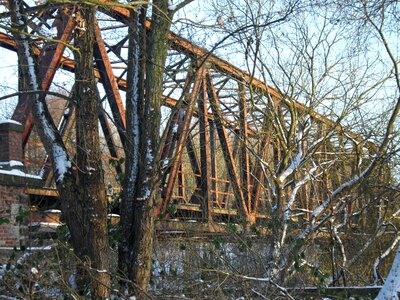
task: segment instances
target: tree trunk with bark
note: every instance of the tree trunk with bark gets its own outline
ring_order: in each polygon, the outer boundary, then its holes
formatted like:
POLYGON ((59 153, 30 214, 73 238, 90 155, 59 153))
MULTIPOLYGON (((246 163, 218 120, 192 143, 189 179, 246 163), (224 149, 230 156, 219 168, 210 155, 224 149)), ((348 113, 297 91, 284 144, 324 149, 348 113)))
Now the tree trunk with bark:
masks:
POLYGON ((24 12, 23 0, 8 0, 14 30, 13 34, 17 44, 17 50, 19 62, 19 85, 22 91, 37 91, 27 95, 29 105, 32 109, 35 125, 46 150, 51 159, 54 172, 57 189, 59 193, 64 218, 70 230, 72 243, 75 253, 80 260, 86 263, 89 259, 89 264, 85 266, 85 275, 81 282, 92 289, 92 298, 97 299, 107 298, 109 294, 110 280, 108 272, 108 251, 107 220, 106 216, 107 208, 100 155, 100 149, 98 127, 98 116, 100 109, 100 103, 94 75, 93 63, 94 21, 94 7, 84 6, 78 13, 75 36, 75 42, 80 51, 76 53, 77 64, 76 75, 76 90, 74 99, 77 103, 77 142, 78 146, 76 167, 77 171, 73 171, 73 163, 69 157, 67 150, 49 112, 45 99, 45 93, 41 88, 41 80, 36 59, 31 47, 31 39, 27 32, 27 18, 24 12))
POLYGON ((121 225, 124 238, 120 248, 120 263, 125 266, 129 279, 133 281, 133 291, 140 299, 146 294, 151 275, 154 231, 154 209, 158 195, 157 191, 159 175, 158 161, 159 157, 161 106, 161 98, 163 91, 163 76, 168 47, 167 39, 171 23, 172 11, 168 11, 168 0, 155 0, 153 4, 153 11, 151 29, 147 33, 144 26, 146 14, 146 8, 142 7, 132 14, 130 25, 128 76, 127 107, 127 128, 128 144, 127 149, 128 156, 126 168, 127 172, 124 185, 124 197, 122 205, 121 225))
POLYGON ((108 238, 107 229, 107 206, 102 165, 98 124, 98 117, 100 113, 100 101, 95 78, 93 60, 93 52, 95 39, 94 26, 95 6, 82 5, 75 15, 77 24, 74 37, 76 49, 75 58, 76 63, 74 99, 76 103, 77 118, 76 123, 77 153, 77 181, 79 187, 77 201, 77 205, 82 207, 82 223, 83 239, 80 244, 86 245, 90 266, 88 274, 92 283, 95 298, 105 298, 109 296, 110 287, 108 238))

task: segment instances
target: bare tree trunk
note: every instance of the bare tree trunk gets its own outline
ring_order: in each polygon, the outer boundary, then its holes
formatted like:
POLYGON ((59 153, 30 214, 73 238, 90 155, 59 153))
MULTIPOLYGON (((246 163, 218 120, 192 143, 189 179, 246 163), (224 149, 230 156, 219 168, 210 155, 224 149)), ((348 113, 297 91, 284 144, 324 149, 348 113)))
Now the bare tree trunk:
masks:
POLYGON ((121 222, 122 240, 119 246, 119 268, 124 274, 131 262, 130 258, 131 246, 133 243, 133 210, 136 193, 136 189, 139 166, 139 154, 140 134, 142 126, 139 120, 140 111, 144 101, 144 75, 146 58, 145 53, 146 29, 145 25, 146 17, 146 7, 142 6, 137 8, 137 12, 132 10, 130 14, 128 32, 129 37, 128 56, 127 88, 126 97, 126 122, 127 142, 125 147, 126 159, 126 169, 123 194, 120 211, 121 217, 121 222))
POLYGON ((165 16, 172 15, 168 8, 168 0, 157 0, 153 2, 154 7, 150 32, 147 34, 144 26, 146 10, 144 6, 132 14, 130 25, 130 37, 128 73, 127 110, 127 128, 128 144, 127 149, 128 156, 126 168, 127 172, 124 185, 124 198, 122 204, 121 222, 124 239, 120 248, 120 264, 126 266, 129 278, 134 282, 134 294, 143 299, 147 291, 151 275, 154 231, 154 209, 157 198, 157 191, 159 171, 157 162, 159 155, 161 108, 161 98, 163 90, 163 76, 168 47, 167 41, 170 25, 170 19, 165 16))
POLYGON ((30 37, 26 34, 27 19, 24 13, 23 1, 17 0, 8 1, 14 27, 19 30, 12 31, 17 42, 17 49, 19 61, 20 89, 28 91, 37 91, 37 93, 27 94, 29 104, 32 108, 34 121, 41 139, 52 161, 56 183, 60 196, 64 217, 71 233, 72 242, 76 255, 84 262, 88 257, 90 261, 90 269, 95 271, 91 273, 90 281, 86 281, 85 285, 91 285, 93 292, 92 296, 96 299, 109 297, 110 282, 108 273, 108 252, 107 221, 106 216, 107 210, 101 162, 98 127, 99 101, 93 67, 93 52, 94 30, 93 24, 94 12, 94 7, 85 7, 79 13, 75 41, 80 50, 76 56, 77 62, 76 81, 77 79, 75 98, 77 102, 78 113, 77 126, 78 151, 77 172, 73 171, 71 161, 61 137, 53 121, 45 101, 45 94, 41 89, 41 81, 36 60, 32 50, 30 37))
MULTIPOLYGON (((100 113, 100 102, 94 74, 93 55, 93 48, 95 39, 94 32, 94 24, 95 6, 82 5, 76 14, 75 45, 79 50, 75 52, 76 69, 75 73, 76 79, 74 95, 77 109, 76 131, 77 139, 77 180, 79 187, 79 193, 76 199, 76 205, 82 208, 82 229, 84 239, 80 241, 81 245, 86 245, 87 253, 83 253, 89 258, 90 268, 88 274, 92 282, 93 298, 107 298, 109 294, 110 283, 109 266, 109 253, 107 227, 107 206, 102 167, 98 125, 98 117, 100 113)), ((79 245, 74 245, 76 249, 79 245)))

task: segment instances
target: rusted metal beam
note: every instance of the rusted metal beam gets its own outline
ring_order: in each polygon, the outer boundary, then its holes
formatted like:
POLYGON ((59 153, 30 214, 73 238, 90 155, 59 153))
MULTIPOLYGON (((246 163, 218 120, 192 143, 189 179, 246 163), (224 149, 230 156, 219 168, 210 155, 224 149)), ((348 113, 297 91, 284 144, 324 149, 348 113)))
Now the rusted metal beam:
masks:
MULTIPOLYGON (((223 100, 219 99, 210 75, 203 87, 203 95, 202 99, 190 99, 187 109, 185 119, 182 123, 182 135, 186 135, 186 140, 180 136, 175 141, 178 147, 173 146, 168 152, 168 157, 172 159, 179 159, 171 166, 166 189, 165 208, 172 195, 177 175, 180 187, 184 185, 183 171, 181 162, 183 147, 186 146, 194 174, 200 174, 199 165, 189 133, 184 132, 183 128, 193 116, 199 116, 201 146, 200 150, 202 178, 195 175, 197 186, 202 188, 203 199, 207 199, 207 203, 202 206, 204 215, 210 214, 210 208, 213 190, 217 201, 217 179, 218 175, 215 154, 215 143, 212 139, 210 121, 214 122, 224 156, 230 181, 234 191, 238 208, 243 210, 242 215, 252 222, 257 210, 264 179, 260 165, 256 168, 257 164, 254 160, 253 179, 250 175, 251 163, 248 139, 252 131, 249 126, 246 103, 240 99, 245 99, 245 89, 250 86, 264 97, 269 94, 278 107, 289 105, 300 111, 308 113, 320 124, 325 124, 331 130, 343 131, 342 127, 338 124, 313 111, 304 105, 286 97, 277 90, 256 79, 225 61, 171 32, 169 38, 172 48, 189 58, 194 56, 201 59, 200 66, 212 67, 212 71, 225 78, 219 82, 227 83, 232 78, 240 83, 239 122, 234 123, 227 118, 223 121, 221 106, 223 100), (231 150, 232 141, 229 140, 228 130, 236 129, 239 137, 235 142, 240 141, 240 171, 235 164, 235 149, 231 150), (208 116, 205 93, 207 94, 213 111, 212 115, 208 116), (198 109, 193 108, 193 103, 198 100, 198 109), (206 181, 207 189, 203 188, 206 181), (227 125, 228 121, 234 124, 227 125), (206 129, 210 126, 210 132, 206 129)), ((123 129, 125 112, 119 94, 119 89, 126 89, 126 83, 123 79, 117 81, 107 54, 106 47, 101 37, 100 28, 97 28, 98 48, 98 60, 99 70, 96 75, 104 85, 109 98, 115 105, 113 115, 116 123, 120 123, 117 127, 123 129)), ((129 15, 129 10, 122 7, 108 6, 106 10, 117 15, 123 22, 129 15)), ((51 59, 49 63, 55 63, 54 67, 44 67, 45 72, 42 76, 45 83, 47 75, 49 76, 48 86, 60 61, 51 59)), ((73 71, 75 66, 72 61, 61 57, 62 51, 58 59, 64 62, 62 67, 73 71)), ((269 153, 270 135, 268 140, 258 156, 265 159, 269 153)), ((165 98, 167 105, 173 106, 180 102, 168 97, 174 92, 174 86, 169 95, 165 98)), ((0 33, 0 42, 8 48, 15 49, 15 44, 5 42, 1 39, 4 35, 0 33)), ((275 153, 279 161, 281 145, 275 141, 275 153)), ((364 138, 351 133, 347 134, 359 140, 364 138)), ((195 81, 192 92, 193 96, 196 83, 195 81)), ((122 47, 124 39, 117 47, 122 47)), ((190 123, 185 129, 189 132, 190 123)), ((237 111, 235 107, 234 112, 237 119, 237 111)), ((122 143, 125 138, 120 134, 122 143)), ((105 2, 113 2, 106 0, 99 0, 105 2)), ((180 189, 178 194, 183 195, 180 189)), ((39 51, 36 47, 35 54, 39 51)), ((150 27, 149 21, 146 26, 150 27)), ((182 64, 186 63, 182 59, 182 64)), ((256 123, 257 128, 260 123, 256 123)))
POLYGON ((161 166, 163 170, 160 187, 162 188, 161 194, 161 198, 164 199, 166 194, 165 187, 166 180, 170 172, 173 161, 173 155, 178 138, 182 131, 184 115, 184 109, 179 109, 172 117, 172 121, 170 125, 167 129, 167 133, 165 139, 163 143, 163 149, 161 157, 161 166))
MULTIPOLYGON (((186 148, 193 174, 196 174, 200 175, 201 171, 200 167, 199 160, 196 153, 193 141, 193 137, 189 133, 186 143, 186 148)), ((201 180, 199 176, 195 176, 196 185, 196 189, 201 187, 201 180)))
POLYGON ((186 200, 185 182, 185 178, 184 171, 183 162, 181 159, 179 163, 178 178, 178 194, 181 198, 186 200))
POLYGON ((201 188, 202 206, 203 220, 212 220, 211 209, 211 169, 210 160, 211 156, 210 151, 210 141, 208 125, 208 118, 207 95, 207 89, 206 84, 204 79, 202 83, 201 93, 197 100, 198 105, 199 117, 200 141, 200 150, 201 172, 201 188))
MULTIPOLYGON (((180 107, 175 107, 171 109, 171 123, 166 129, 166 134, 164 134, 161 144, 162 149, 161 162, 163 170, 160 187, 161 187, 161 200, 156 206, 155 212, 155 216, 157 216, 164 205, 163 202, 165 201, 166 189, 165 185, 167 177, 171 171, 171 167, 173 159, 172 158, 176 143, 178 139, 182 132, 183 125, 183 121, 185 113, 184 109, 180 107)), ((191 74, 192 73, 188 72, 185 80, 184 91, 188 91, 191 79, 191 74)), ((184 94, 180 97, 184 98, 184 94)))
MULTIPOLYGON (((176 34, 171 32, 168 38, 172 48, 190 56, 196 55, 199 57, 207 58, 207 62, 212 64, 215 69, 229 77, 234 78, 240 81, 246 82, 246 86, 252 85, 253 89, 264 94, 268 94, 274 99, 282 99, 284 96, 278 90, 267 85, 253 76, 243 71, 226 61, 212 54, 206 49, 200 47, 192 43, 176 34)), ((312 109, 303 104, 293 100, 293 104, 295 108, 302 112, 307 111, 312 118, 320 122, 324 123, 333 130, 340 132, 345 130, 340 124, 316 112, 312 109)), ((116 7, 108 6, 104 12, 123 21, 129 16, 129 10, 121 7, 116 7)), ((13 38, 4 33, 0 33, 0 45, 11 50, 16 51, 16 46, 13 38)), ((74 62, 70 59, 62 57, 60 65, 63 69, 74 72, 74 62)), ((165 105, 173 107, 178 101, 170 97, 164 96, 165 105)), ((345 132, 359 142, 365 138, 352 132, 345 132)), ((126 90, 126 80, 120 79, 118 83, 119 89, 126 90)), ((372 143, 367 144, 375 151, 377 146, 372 143)), ((114 2, 109 0, 99 0, 105 3, 114 2)), ((149 28, 151 22, 147 21, 146 26, 149 28)), ((35 49, 35 53, 39 53, 39 49, 35 49)), ((99 78, 99 74, 95 75, 99 78)))
MULTIPOLYGON (((243 191, 243 195, 247 208, 249 215, 252 215, 251 204, 251 195, 250 164, 248 135, 249 137, 247 117, 248 119, 246 92, 245 88, 243 84, 239 83, 239 108, 240 112, 239 121, 239 133, 240 145, 241 177, 241 186, 243 191)), ((251 220, 251 224, 255 222, 255 220, 251 220)))
POLYGON ((210 155, 211 175, 212 178, 211 183, 211 188, 214 192, 212 196, 212 200, 215 201, 218 206, 221 207, 221 205, 219 195, 219 189, 217 180, 218 176, 218 166, 216 160, 216 145, 215 132, 216 130, 214 122, 210 119, 209 124, 210 148, 210 155))
MULTIPOLYGON (((192 89, 191 93, 187 97, 187 104, 184 121, 181 134, 179 137, 176 147, 174 159, 178 161, 181 159, 184 147, 185 147, 189 132, 190 123, 192 118, 194 109, 194 105, 199 94, 205 72, 204 67, 200 67, 197 71, 195 75, 192 89)), ((169 203, 171 199, 179 165, 176 163, 174 163, 171 169, 167 184, 165 193, 165 197, 163 200, 163 205, 162 212, 165 212, 169 203)))
POLYGON ((126 142, 126 137, 125 132, 126 126, 125 109, 120 93, 119 88, 117 84, 107 52, 101 33, 97 20, 95 23, 95 36, 96 42, 94 48, 94 55, 96 63, 97 68, 99 72, 100 78, 105 90, 107 98, 109 102, 114 121, 116 127, 122 144, 125 150, 126 142))
MULTIPOLYGON (((223 193, 223 198, 222 203, 223 203, 225 208, 227 208, 229 203, 228 202, 227 197, 228 197, 231 184, 230 183, 229 175, 228 173, 227 181, 225 184, 223 193)), ((239 151, 239 139, 237 134, 236 133, 234 137, 232 155, 233 161, 235 161, 239 151)))
POLYGON ((252 182, 252 203, 251 210, 253 215, 257 213, 258 207, 260 200, 260 195, 263 188, 265 186, 264 183, 265 176, 263 166, 262 167, 263 162, 268 160, 271 137, 270 127, 268 118, 265 118, 263 129, 265 132, 262 136, 259 146, 258 152, 262 162, 257 159, 254 161, 252 174, 253 174, 251 182, 252 182))
MULTIPOLYGON (((104 134, 107 146, 111 157, 117 159, 119 158, 119 156, 115 141, 113 136, 112 131, 108 118, 107 114, 103 111, 102 110, 99 116, 99 120, 102 130, 104 134)), ((119 164, 115 164, 115 168, 118 175, 120 175, 123 173, 122 168, 119 164)))
POLYGON ((238 173, 236 166, 234 162, 232 151, 229 142, 229 138, 227 133, 224 127, 221 113, 220 108, 219 100, 214 87, 212 81, 210 74, 206 74, 207 88, 208 96, 211 107, 213 113, 217 131, 219 138, 230 181, 232 185, 236 200, 238 208, 241 212, 243 217, 247 220, 249 220, 249 213, 241 187, 241 185, 238 173))

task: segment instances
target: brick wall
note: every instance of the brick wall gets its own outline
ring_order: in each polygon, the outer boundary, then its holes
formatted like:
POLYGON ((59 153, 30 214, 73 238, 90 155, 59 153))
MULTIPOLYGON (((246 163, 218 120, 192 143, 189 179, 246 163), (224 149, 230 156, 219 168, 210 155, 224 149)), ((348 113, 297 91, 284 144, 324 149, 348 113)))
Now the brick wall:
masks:
POLYGON ((18 161, 22 161, 23 159, 22 139, 21 134, 23 130, 23 126, 15 122, 9 121, 10 122, 2 121, 0 124, 0 162, 6 162, 12 160, 18 161))
POLYGON ((41 178, 36 178, 24 173, 22 164, 23 160, 22 137, 23 126, 13 121, 0 121, 0 247, 19 247, 27 244, 27 221, 24 214, 28 211, 29 200, 24 191, 26 187, 42 186, 41 178))
POLYGON ((28 209, 28 197, 24 193, 24 187, 3 185, 0 184, 0 219, 9 221, 0 225, 0 247, 18 247, 27 244, 26 238, 27 232, 26 220, 22 217, 20 221, 18 216, 23 216, 23 212, 28 209))

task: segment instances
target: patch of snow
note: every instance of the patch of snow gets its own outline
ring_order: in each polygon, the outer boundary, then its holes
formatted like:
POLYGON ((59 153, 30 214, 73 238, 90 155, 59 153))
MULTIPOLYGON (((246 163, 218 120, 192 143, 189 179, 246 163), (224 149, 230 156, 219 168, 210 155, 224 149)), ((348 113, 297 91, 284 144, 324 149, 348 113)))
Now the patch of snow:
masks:
POLYGON ((55 209, 49 209, 42 212, 46 213, 61 213, 61 210, 55 209))
POLYGON ((150 197, 151 193, 150 189, 148 188, 146 188, 143 194, 143 198, 142 196, 143 199, 148 199, 150 197))
POLYGON ((40 177, 35 175, 31 175, 24 172, 20 170, 12 169, 14 170, 0 170, 0 174, 4 174, 6 175, 22 177, 36 179, 43 179, 40 177))
POLYGON ((17 167, 24 166, 24 165, 21 161, 12 160, 8 161, 0 162, 0 169, 3 166, 17 167))
POLYGON ((162 160, 162 166, 163 168, 167 166, 169 163, 169 159, 165 158, 167 159, 162 160))
POLYGON ((77 274, 73 273, 69 276, 68 282, 72 289, 77 290, 78 290, 78 286, 76 280, 76 275, 77 274))
POLYGON ((146 154, 146 158, 148 162, 149 165, 152 161, 153 163, 154 156, 153 156, 151 148, 149 147, 147 152, 146 154))
POLYGON ((44 104, 40 102, 35 103, 38 112, 41 117, 40 122, 43 128, 45 134, 48 139, 53 142, 51 152, 56 170, 56 177, 55 181, 58 183, 63 181, 65 175, 71 167, 71 163, 68 158, 68 155, 65 149, 59 144, 55 143, 56 137, 54 132, 51 126, 47 121, 44 116, 45 115, 44 110, 45 112, 44 104))
POLYGON ((284 182, 284 180, 294 172, 299 166, 301 162, 301 158, 302 154, 303 153, 299 152, 293 161, 292 159, 291 162, 289 166, 286 169, 280 176, 278 179, 280 182, 284 182))
POLYGON ((55 162, 56 168, 58 172, 58 177, 56 178, 56 182, 62 182, 64 178, 64 176, 68 171, 69 168, 71 168, 71 163, 68 159, 67 155, 65 151, 61 146, 57 145, 53 145, 53 159, 55 162))
POLYGON ((30 256, 31 256, 32 253, 30 252, 26 252, 20 257, 19 257, 16 263, 16 265, 23 265, 24 261, 30 256))
MULTIPOLYGON (((26 250, 29 251, 46 251, 51 250, 54 246, 55 248, 56 244, 53 244, 53 245, 37 247, 26 247, 26 250)), ((0 247, 0 250, 7 250, 14 251, 15 249, 20 250, 22 249, 13 247, 0 247)))
MULTIPOLYGON (((128 78, 131 80, 127 83, 130 88, 129 92, 131 96, 126 101, 130 103, 131 107, 131 111, 127 112, 132 116, 130 126, 132 130, 131 136, 129 138, 131 139, 133 146, 131 163, 130 170, 129 174, 126 174, 129 183, 127 190, 128 195, 133 195, 135 190, 139 166, 138 162, 139 160, 140 126, 139 117, 138 113, 139 93, 139 78, 140 68, 139 70, 141 53, 140 43, 136 42, 132 48, 132 51, 128 53, 128 57, 134 61, 133 66, 133 76, 128 78)), ((136 19, 136 28, 141 28, 141 9, 137 9, 138 15, 136 19)))
POLYGON ((107 214, 108 217, 120 217, 120 215, 118 214, 107 214))
POLYGON ((36 226, 44 228, 53 228, 55 229, 62 225, 62 224, 54 222, 31 222, 27 225, 31 227, 36 227, 36 226))
POLYGON ((92 167, 88 166, 86 167, 87 173, 88 175, 92 175, 92 172, 95 171, 96 171, 96 169, 92 167))
POLYGON ((14 120, 8 119, 0 119, 0 124, 11 124, 22 125, 21 123, 14 120))
POLYGON ((101 273, 107 273, 107 270, 103 269, 101 270, 95 269, 96 272, 101 273))
POLYGON ((182 230, 168 230, 170 231, 166 230, 168 231, 163 231, 160 233, 165 234, 182 234, 186 232, 182 230))

